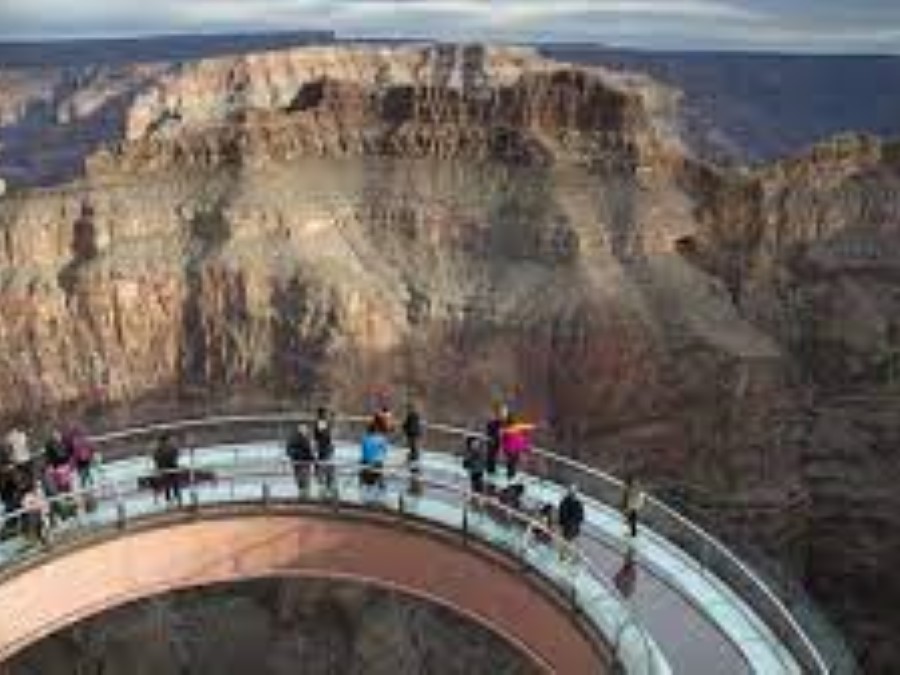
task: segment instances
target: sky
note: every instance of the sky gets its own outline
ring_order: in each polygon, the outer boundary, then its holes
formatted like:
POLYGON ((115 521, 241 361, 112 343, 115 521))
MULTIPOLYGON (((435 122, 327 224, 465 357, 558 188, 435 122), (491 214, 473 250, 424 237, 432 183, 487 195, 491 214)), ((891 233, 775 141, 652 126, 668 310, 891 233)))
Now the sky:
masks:
POLYGON ((206 32, 254 32, 270 30, 329 29, 344 37, 423 37, 459 41, 574 41, 650 49, 700 50, 715 49, 828 53, 900 53, 900 0, 0 0, 0 40, 130 36, 146 34, 206 32))

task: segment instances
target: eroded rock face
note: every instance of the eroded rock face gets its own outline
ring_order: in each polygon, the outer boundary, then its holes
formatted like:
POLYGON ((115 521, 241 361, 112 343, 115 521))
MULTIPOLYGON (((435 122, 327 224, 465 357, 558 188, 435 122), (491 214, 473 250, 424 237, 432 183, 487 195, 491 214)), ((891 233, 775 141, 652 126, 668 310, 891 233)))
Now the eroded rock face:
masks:
MULTIPOLYGON (((419 398, 433 419, 480 420, 492 399, 506 397, 542 423, 562 450, 614 470, 638 470, 661 491, 680 489, 723 534, 766 549, 813 583, 820 597, 849 617, 856 638, 877 671, 894 656, 884 641, 896 599, 848 598, 838 580, 862 562, 889 571, 898 559, 889 538, 870 539, 853 554, 831 555, 842 542, 836 522, 868 532, 890 526, 899 511, 883 491, 818 480, 846 475, 830 451, 820 453, 821 420, 837 395, 881 396, 888 385, 880 349, 897 339, 898 149, 870 139, 842 138, 804 157, 753 172, 723 171, 691 159, 672 130, 674 93, 643 78, 552 63, 520 49, 406 48, 392 50, 331 48, 209 60, 162 79, 128 110, 129 139, 91 159, 89 178, 57 189, 12 195, 0 202, 1 368, 2 411, 49 411, 68 402, 89 402, 99 411, 157 393, 174 413, 186 397, 290 396, 298 404, 328 400, 336 409, 361 410, 379 393, 419 398), (859 508, 845 508, 846 489, 860 495, 859 508)), ((891 481, 897 467, 874 450, 892 442, 889 429, 842 446, 848 465, 868 456, 870 470, 891 481)))
POLYGON ((176 675, 182 673, 286 675, 296 673, 389 675, 487 673, 526 675, 541 672, 526 657, 485 628, 450 611, 396 593, 346 582, 290 579, 269 579, 184 591, 128 605, 84 621, 36 644, 5 665, 10 675, 39 672, 48 675, 88 672, 129 673, 135 675, 176 675))

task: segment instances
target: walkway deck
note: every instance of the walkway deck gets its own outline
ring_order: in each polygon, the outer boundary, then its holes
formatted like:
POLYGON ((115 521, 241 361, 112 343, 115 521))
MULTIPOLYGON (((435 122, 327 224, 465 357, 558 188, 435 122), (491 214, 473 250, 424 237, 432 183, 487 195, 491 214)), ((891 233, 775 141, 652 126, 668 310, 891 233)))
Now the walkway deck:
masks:
MULTIPOLYGON (((586 498, 587 522, 579 544, 595 567, 612 580, 622 567, 625 553, 631 545, 637 569, 625 611, 632 611, 649 636, 643 645, 633 631, 623 636, 633 655, 649 648, 654 657, 644 661, 645 669, 632 669, 628 672, 683 673, 688 675, 797 674, 803 672, 793 656, 761 620, 727 585, 708 573, 677 546, 645 527, 634 542, 629 541, 620 515, 602 503, 586 498)), ((283 464, 284 458, 282 442, 259 442, 200 447, 193 453, 193 467, 217 471, 243 471, 247 479, 198 487, 200 501, 259 499, 259 469, 283 464)), ((605 588, 581 589, 581 597, 595 598, 582 609, 609 633, 622 624, 622 609, 605 588)), ((423 453, 423 475, 464 489, 467 479, 457 459, 449 453, 429 452, 423 453)), ((136 481, 136 477, 153 471, 147 457, 133 457, 110 462, 103 469, 105 481, 136 481)), ((445 520, 448 525, 462 527, 461 516, 449 497, 445 502, 431 494, 429 500, 408 500, 409 510, 421 509, 431 519, 445 520)), ((527 499, 556 504, 564 488, 532 476, 528 478, 527 499)), ((560 564, 554 551, 534 553, 547 574, 573 578, 575 585, 589 583, 560 564)), ((291 475, 283 472, 278 480, 266 479, 271 499, 295 499, 298 492, 291 475)), ((160 507, 146 491, 127 494, 127 508, 130 516, 157 512, 160 507)), ((0 563, 20 557, 19 542, 5 542, 0 549, 0 563)), ((354 463, 359 455, 355 445, 340 444, 336 458, 354 463)), ((105 502, 90 518, 108 521, 112 516, 112 502, 105 502)), ((392 498, 406 492, 406 484, 395 480, 389 485, 392 498)), ((509 532, 486 532, 487 539, 509 537, 509 532)), ((405 451, 397 449, 391 459, 400 464, 405 451)), ((482 528, 495 526, 482 522, 482 528)), ((519 545, 510 538, 508 545, 519 545)))

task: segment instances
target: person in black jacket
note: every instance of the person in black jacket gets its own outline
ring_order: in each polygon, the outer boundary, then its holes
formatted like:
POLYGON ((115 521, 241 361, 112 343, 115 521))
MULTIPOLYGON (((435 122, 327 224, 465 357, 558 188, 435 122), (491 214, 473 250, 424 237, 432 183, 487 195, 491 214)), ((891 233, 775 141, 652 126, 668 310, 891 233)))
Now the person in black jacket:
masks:
POLYGON ((420 414, 414 404, 411 403, 408 407, 407 413, 402 426, 409 451, 407 457, 407 464, 415 468, 419 459, 419 442, 423 433, 423 424, 420 414))
POLYGON ((309 427, 305 424, 299 424, 292 433, 286 444, 286 453, 292 465, 298 489, 302 495, 308 492, 310 485, 310 479, 314 469, 316 459, 309 433, 309 427))
POLYGON ((463 465, 469 475, 471 492, 475 494, 483 494, 485 490, 484 481, 484 475, 486 463, 485 454, 484 441, 478 437, 473 435, 467 437, 465 443, 466 443, 465 454, 463 460, 463 465))
POLYGON ((578 537, 584 518, 584 508, 578 494, 576 486, 572 485, 565 496, 561 500, 558 507, 558 520, 563 537, 569 545, 578 537))
POLYGON ((45 454, 46 460, 52 467, 57 467, 70 462, 71 458, 70 449, 64 441, 62 434, 57 430, 53 430, 45 445, 45 454))
POLYGON ((167 502, 177 501, 178 505, 182 504, 181 485, 181 477, 178 472, 180 451, 169 433, 164 433, 160 437, 153 456, 156 469, 158 473, 157 485, 162 487, 167 502))
POLYGON ((331 413, 324 407, 319 407, 313 425, 313 438, 315 446, 316 462, 316 476, 326 490, 333 491, 335 486, 334 448, 333 437, 333 419, 331 413))
POLYGON ((487 423, 485 432, 486 440, 486 471, 489 476, 495 476, 497 465, 497 460, 501 447, 501 434, 504 426, 507 422, 509 417, 509 412, 506 406, 498 406, 495 414, 487 423))

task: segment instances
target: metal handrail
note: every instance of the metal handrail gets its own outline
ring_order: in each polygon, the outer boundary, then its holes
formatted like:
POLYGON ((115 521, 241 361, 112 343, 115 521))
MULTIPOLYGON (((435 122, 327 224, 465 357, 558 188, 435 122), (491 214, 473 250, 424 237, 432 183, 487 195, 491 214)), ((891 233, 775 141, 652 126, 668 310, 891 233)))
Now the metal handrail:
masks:
MULTIPOLYGON (((800 642, 803 648, 811 658, 818 672, 824 674, 833 673, 832 669, 820 652, 819 648, 812 640, 782 600, 747 564, 742 561, 720 540, 661 500, 648 493, 645 508, 657 509, 701 541, 707 546, 707 554, 713 552, 737 570, 741 576, 752 584, 772 606, 777 614, 790 626, 793 634, 800 642)), ((587 475, 599 480, 616 491, 624 490, 624 482, 606 472, 540 447, 535 447, 532 451, 537 456, 565 466, 574 472, 587 475)), ((442 432, 455 435, 464 434, 469 435, 473 432, 451 425, 435 424, 428 427, 442 432)), ((695 559, 704 569, 708 567, 706 556, 695 559)), ((847 664, 850 671, 855 671, 855 665, 847 664)), ((617 508, 618 504, 611 504, 602 499, 607 505, 617 508)))
MULTIPOLYGON (((801 660, 820 674, 831 674, 835 672, 822 655, 820 649, 782 600, 751 568, 734 555, 726 545, 695 523, 652 495, 647 495, 646 511, 656 511, 676 524, 678 528, 703 544, 700 556, 689 556, 700 564, 701 569, 709 569, 710 559, 720 560, 751 586, 769 607, 768 613, 764 608, 756 607, 771 628, 774 624, 773 617, 787 626, 789 633, 787 639, 795 644, 790 651, 802 650, 806 657, 801 660)), ((93 436, 91 440, 100 445, 119 440, 164 432, 189 431, 193 429, 219 427, 225 425, 286 424, 312 420, 314 414, 302 411, 265 413, 245 415, 224 415, 154 423, 93 436)), ((564 467, 578 475, 591 477, 618 494, 623 488, 623 482, 610 474, 537 446, 533 451, 535 456, 564 467)), ((425 425, 426 430, 461 438, 474 435, 481 436, 480 432, 452 425, 430 423, 425 425)), ((365 424, 371 417, 359 415, 335 415, 335 423, 365 424)), ((586 493, 614 509, 619 506, 603 495, 585 488, 586 493)), ((850 664, 841 674, 855 671, 855 665, 850 664)), ((750 600, 744 592, 737 595, 745 600, 750 600)), ((725 579, 719 579, 735 590, 725 579)))
MULTIPOLYGON (((408 482, 415 479, 422 487, 455 495, 463 506, 463 530, 466 534, 471 503, 490 504, 492 510, 503 515, 508 522, 518 524, 522 527, 521 546, 510 550, 519 559, 528 562, 529 542, 535 541, 534 533, 542 533, 554 550, 566 551, 569 560, 574 561, 573 568, 578 567, 589 573, 619 604, 625 613, 626 619, 615 626, 616 641, 609 641, 614 647, 618 647, 618 638, 630 628, 636 629, 643 645, 648 673, 652 675, 657 672, 652 640, 638 621, 619 591, 576 544, 565 539, 558 533, 527 513, 503 503, 494 497, 475 493, 458 485, 421 475, 408 468, 386 467, 368 467, 386 479, 408 482)), ((273 461, 241 463, 240 469, 257 466, 257 470, 234 472, 224 475, 225 480, 259 479, 263 481, 263 501, 269 501, 266 478, 293 479, 292 470, 294 465, 324 466, 333 468, 335 482, 346 476, 356 477, 362 465, 358 462, 330 461, 291 462, 287 457, 273 461)), ((123 527, 127 519, 122 495, 128 492, 122 488, 133 486, 136 476, 112 480, 99 480, 89 485, 44 498, 44 506, 49 511, 55 504, 95 498, 99 504, 103 494, 111 494, 116 505, 119 525, 123 527)), ((191 475, 198 470, 193 464, 162 470, 156 469, 142 476, 158 477, 191 475)), ((22 508, 0 517, 0 530, 5 531, 9 523, 17 523, 37 513, 31 508, 22 508)), ((196 428, 198 420, 190 420, 186 425, 181 423, 153 425, 140 429, 140 433, 170 429, 175 426, 196 428)), ((103 436, 105 441, 129 437, 124 431, 103 436)), ((407 517, 415 515, 402 507, 403 495, 401 491, 398 512, 407 517)), ((198 505, 195 501, 184 508, 192 508, 198 505)), ((332 493, 333 498, 339 500, 339 493, 332 493)), ((576 586, 572 581, 572 592, 576 593, 576 586)), ((237 464, 229 466, 232 470, 238 468, 237 464)), ((190 490, 197 490, 192 481, 190 490)), ((376 497, 371 503, 380 503, 376 497)))

